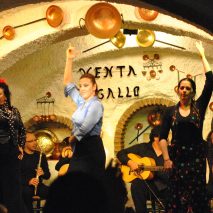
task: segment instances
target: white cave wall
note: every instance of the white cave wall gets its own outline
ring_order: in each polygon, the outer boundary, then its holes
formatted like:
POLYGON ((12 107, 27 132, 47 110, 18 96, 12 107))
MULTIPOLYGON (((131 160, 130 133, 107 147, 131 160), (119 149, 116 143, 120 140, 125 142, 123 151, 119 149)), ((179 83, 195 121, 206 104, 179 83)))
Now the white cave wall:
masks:
MULTIPOLYGON (((115 129, 119 119, 127 109, 136 101, 141 99, 157 97, 164 98, 174 101, 178 100, 173 88, 177 85, 177 71, 172 72, 168 69, 173 64, 178 69, 192 75, 202 73, 202 64, 194 45, 196 39, 202 40, 206 50, 206 53, 211 64, 213 67, 213 53, 212 36, 202 30, 166 15, 160 14, 156 20, 149 22, 137 19, 134 14, 135 9, 133 6, 121 4, 114 4, 123 15, 125 23, 123 27, 130 28, 138 28, 145 27, 154 30, 169 33, 161 35, 159 34, 157 38, 186 48, 184 51, 174 47, 156 42, 153 47, 145 48, 140 47, 136 44, 128 44, 121 49, 118 49, 109 43, 99 47, 84 54, 80 54, 75 60, 74 65, 76 83, 80 73, 77 72, 79 68, 87 69, 91 67, 93 71, 95 67, 109 67, 113 66, 113 77, 109 78, 104 78, 104 69, 101 70, 100 78, 97 79, 98 87, 103 89, 106 97, 107 88, 111 88, 116 96, 119 86, 125 94, 125 87, 133 88, 140 85, 140 92, 139 97, 107 99, 105 97, 102 101, 105 107, 103 129, 103 141, 109 158, 114 156, 114 139, 115 129), (160 76, 159 80, 153 79, 149 81, 142 74, 144 60, 143 62, 142 56, 146 54, 152 57, 155 53, 159 54, 163 72, 160 76), (129 64, 133 67, 137 76, 126 76, 129 64), (126 66, 122 79, 115 67, 122 65, 126 66)), ((80 50, 84 50, 105 41, 88 34, 86 30, 79 27, 79 18, 84 17, 86 12, 91 5, 95 3, 94 1, 56 1, 55 3, 63 9, 66 15, 63 24, 57 28, 52 28, 44 21, 16 29, 16 37, 12 40, 0 39, 0 76, 6 78, 10 86, 12 93, 12 103, 20 109, 24 122, 26 122, 38 112, 36 104, 36 99, 45 95, 47 91, 50 91, 55 99, 55 114, 70 118, 75 108, 74 104, 68 99, 63 96, 63 73, 65 62, 65 52, 70 42, 80 50)), ((51 4, 45 3, 41 3, 36 5, 29 5, 2 12, 0 14, 0 30, 6 25, 17 25, 29 22, 43 17, 47 7, 51 4)), ((211 127, 212 112, 208 108, 205 122, 203 135, 206 136, 211 127)), ((202 74, 196 77, 198 97, 202 89, 205 79, 202 74)), ((185 74, 180 73, 180 77, 185 77, 185 74)))

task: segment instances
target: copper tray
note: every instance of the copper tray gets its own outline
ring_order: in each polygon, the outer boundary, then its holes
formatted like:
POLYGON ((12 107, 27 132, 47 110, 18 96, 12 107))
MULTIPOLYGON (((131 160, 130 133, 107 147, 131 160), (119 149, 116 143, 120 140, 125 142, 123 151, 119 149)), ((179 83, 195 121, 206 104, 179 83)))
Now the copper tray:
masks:
POLYGON ((121 16, 118 10, 112 5, 108 3, 98 3, 89 8, 89 9, 86 14, 85 19, 85 24, 88 31, 88 32, 96 37, 101 38, 111 38, 115 36, 118 32, 120 30, 122 21, 121 16))

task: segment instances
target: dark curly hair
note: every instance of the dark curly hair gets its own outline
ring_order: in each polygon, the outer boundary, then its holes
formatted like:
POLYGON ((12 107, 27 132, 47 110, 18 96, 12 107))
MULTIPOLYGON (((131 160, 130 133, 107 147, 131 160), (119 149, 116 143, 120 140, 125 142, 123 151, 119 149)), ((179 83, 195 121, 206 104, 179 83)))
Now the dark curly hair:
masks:
POLYGON ((195 80, 193 80, 190 78, 184 78, 180 80, 178 84, 178 90, 180 87, 180 85, 182 81, 186 81, 190 82, 191 86, 193 90, 194 96, 195 96, 196 92, 196 85, 194 81, 195 80))
POLYGON ((0 82, 0 88, 2 88, 4 92, 4 94, 7 100, 7 102, 10 108, 11 106, 11 93, 7 84, 3 82, 0 82))

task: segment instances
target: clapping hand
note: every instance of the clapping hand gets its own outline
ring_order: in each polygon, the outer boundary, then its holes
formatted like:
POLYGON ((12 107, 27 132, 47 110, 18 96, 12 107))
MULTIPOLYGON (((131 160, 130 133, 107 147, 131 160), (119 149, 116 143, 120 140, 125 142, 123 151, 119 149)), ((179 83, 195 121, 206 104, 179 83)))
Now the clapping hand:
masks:
POLYGON ((72 59, 76 57, 76 56, 80 54, 80 51, 78 51, 75 49, 76 48, 70 45, 67 50, 66 53, 66 55, 68 59, 72 59))
POLYGON ((19 152, 18 159, 21 160, 23 159, 24 151, 23 153, 23 148, 19 146, 18 145, 19 152))

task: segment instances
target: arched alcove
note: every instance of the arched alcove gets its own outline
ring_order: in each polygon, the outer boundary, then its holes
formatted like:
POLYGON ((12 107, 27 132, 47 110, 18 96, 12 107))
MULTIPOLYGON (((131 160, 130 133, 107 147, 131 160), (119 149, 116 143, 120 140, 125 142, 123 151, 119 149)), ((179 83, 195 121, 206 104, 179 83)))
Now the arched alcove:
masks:
POLYGON ((114 139, 114 149, 115 153, 124 148, 124 136, 127 124, 129 120, 133 115, 135 113, 145 107, 150 106, 156 105, 169 106, 174 105, 174 102, 170 100, 162 98, 150 98, 142 100, 136 102, 127 109, 123 114, 119 120, 116 127, 114 139))
POLYGON ((71 119, 63 116, 59 116, 57 115, 55 120, 54 121, 44 122, 46 121, 42 122, 36 122, 31 118, 26 122, 24 124, 26 128, 26 129, 30 129, 34 127, 35 129, 36 127, 37 126, 47 126, 52 124, 61 125, 69 129, 70 131, 72 128, 72 124, 70 120, 71 119))

